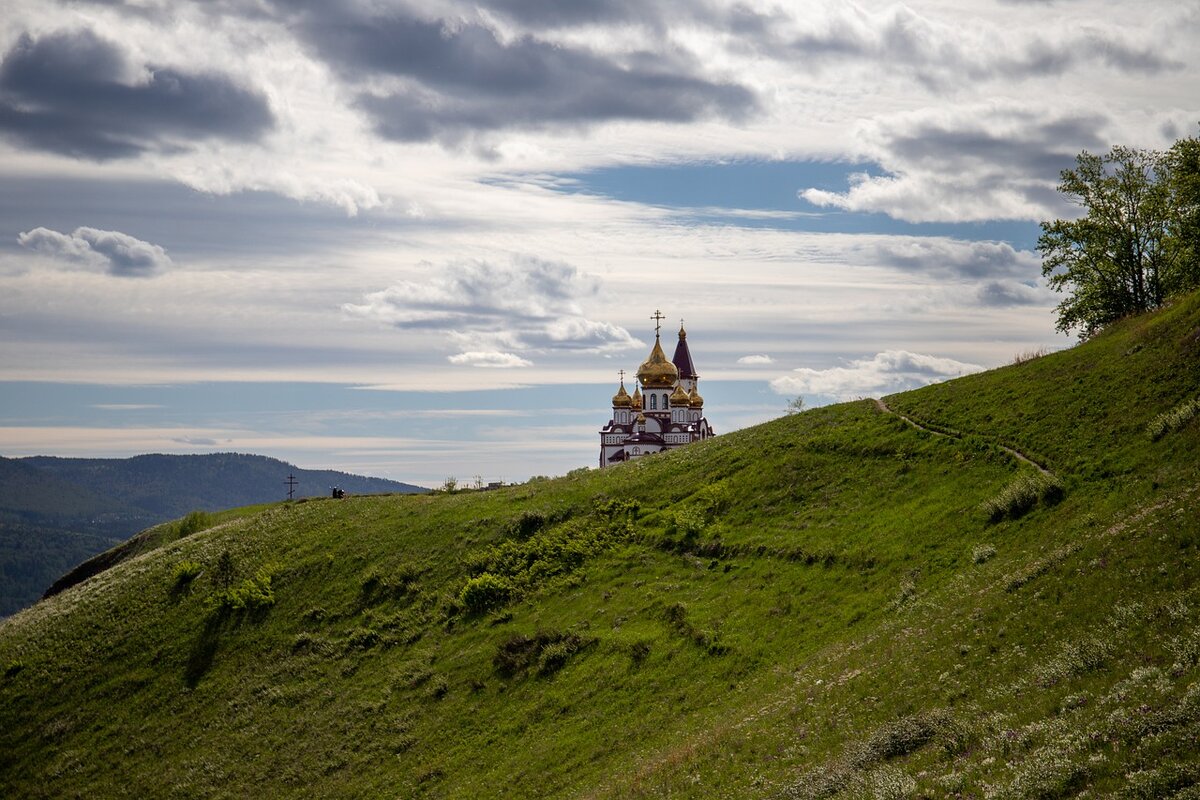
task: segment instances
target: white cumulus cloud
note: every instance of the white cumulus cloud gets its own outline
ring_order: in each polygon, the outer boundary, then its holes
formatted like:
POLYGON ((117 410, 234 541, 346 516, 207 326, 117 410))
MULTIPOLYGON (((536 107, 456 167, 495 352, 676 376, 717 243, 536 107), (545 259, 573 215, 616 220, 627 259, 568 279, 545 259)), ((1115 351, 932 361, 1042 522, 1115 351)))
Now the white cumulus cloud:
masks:
POLYGON ((532 366, 532 362, 512 353, 493 351, 469 351, 449 356, 447 360, 453 364, 479 367, 502 368, 516 368, 532 366))
POLYGON ((774 359, 768 355, 762 355, 756 354, 744 356, 738 359, 736 363, 743 365, 764 365, 774 363, 774 359))
POLYGON ((825 369, 799 368, 788 375, 772 380, 770 384, 775 393, 785 395, 819 395, 846 400, 856 397, 884 395, 913 388, 978 371, 984 368, 979 365, 936 356, 900 350, 889 350, 876 354, 872 357, 852 360, 849 364, 825 369))

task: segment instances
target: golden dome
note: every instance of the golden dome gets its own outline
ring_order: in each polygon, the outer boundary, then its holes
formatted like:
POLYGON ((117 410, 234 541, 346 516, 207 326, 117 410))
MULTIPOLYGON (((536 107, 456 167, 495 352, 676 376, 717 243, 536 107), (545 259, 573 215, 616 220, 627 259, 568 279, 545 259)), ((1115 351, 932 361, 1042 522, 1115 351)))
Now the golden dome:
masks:
POLYGON ((669 399, 671 407, 687 406, 690 401, 690 395, 681 385, 677 385, 674 391, 671 395, 669 399))
POLYGON ((693 408, 702 408, 704 400, 698 391, 698 387, 692 389, 689 401, 689 406, 693 408))
POLYGON ((666 358, 657 335, 656 340, 653 348, 647 360, 642 363, 637 372, 637 377, 643 387, 659 389, 669 388, 675 384, 679 378, 678 370, 674 364, 666 358))
POLYGON ((643 408, 643 399, 639 387, 635 387, 635 391, 631 398, 632 404, 632 408, 639 409, 643 408))
POLYGON ((612 399, 612 404, 614 408, 630 408, 632 405, 632 399, 627 392, 622 381, 619 389, 612 399))
POLYGON ((636 423, 643 426, 646 422, 646 418, 643 413, 639 413, 636 419, 636 423))

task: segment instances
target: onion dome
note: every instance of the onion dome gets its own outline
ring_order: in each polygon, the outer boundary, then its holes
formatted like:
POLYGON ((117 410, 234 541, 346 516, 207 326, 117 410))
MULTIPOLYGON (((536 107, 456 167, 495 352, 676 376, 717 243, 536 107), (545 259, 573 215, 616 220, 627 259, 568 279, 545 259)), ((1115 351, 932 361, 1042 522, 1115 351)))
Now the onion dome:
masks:
POLYGON ((622 381, 619 389, 612 399, 612 406, 615 408, 628 408, 632 407, 633 402, 625 388, 622 381))
POLYGON ((662 389, 670 388, 677 383, 679 376, 679 371, 675 365, 667 359, 659 341, 658 335, 648 359, 642 363, 637 372, 637 377, 643 387, 647 388, 662 389))
POLYGON ((671 407, 685 407, 689 405, 690 401, 690 395, 681 385, 677 385, 669 400, 671 407))
POLYGON ((641 410, 643 406, 643 398, 639 387, 635 387, 635 391, 631 399, 633 408, 641 410))
POLYGON ((704 400, 698 391, 698 386, 691 391, 689 402, 689 406, 692 408, 702 408, 704 400))
POLYGON ((639 425, 644 426, 646 422, 646 418, 643 413, 639 413, 636 419, 636 424, 639 425))

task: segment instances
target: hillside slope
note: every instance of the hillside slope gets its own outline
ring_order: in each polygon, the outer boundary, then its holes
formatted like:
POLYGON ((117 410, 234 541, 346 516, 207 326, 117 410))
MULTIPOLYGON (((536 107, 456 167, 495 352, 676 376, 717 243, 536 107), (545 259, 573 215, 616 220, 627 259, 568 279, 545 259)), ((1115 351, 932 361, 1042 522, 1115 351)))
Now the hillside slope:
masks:
POLYGON ((621 467, 486 493, 316 500, 248 509, 153 548, 0 624, 0 793, 5 796, 638 797, 938 797, 1194 796, 1200 781, 1200 459, 1200 422, 1187 412, 1200 392, 1200 294, 1152 316, 1127 321, 1085 345, 1023 364, 888 398, 886 406, 949 436, 932 435, 867 401, 817 409, 621 467), (1000 442, 1050 468, 1050 478, 1006 453, 1000 442))
POLYGON ((106 560, 90 564, 82 563, 143 529, 196 510, 213 511, 275 500, 287 495, 284 480, 290 473, 296 477, 296 497, 323 496, 335 485, 355 494, 426 491, 409 484, 327 470, 304 470, 265 456, 226 453, 205 455, 146 455, 123 459, 83 459, 50 457, 0 458, 0 606, 0 617, 34 602, 51 585, 55 592, 97 572, 106 560))

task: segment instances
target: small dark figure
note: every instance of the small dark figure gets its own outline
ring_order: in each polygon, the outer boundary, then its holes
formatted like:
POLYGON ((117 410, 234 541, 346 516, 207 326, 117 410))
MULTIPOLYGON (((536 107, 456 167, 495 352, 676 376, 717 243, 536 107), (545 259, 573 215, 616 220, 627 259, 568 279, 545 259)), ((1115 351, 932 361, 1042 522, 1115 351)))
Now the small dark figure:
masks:
POLYGON ((345 497, 345 492, 342 488, 334 487, 332 489, 332 497, 336 499, 341 499, 345 497))

